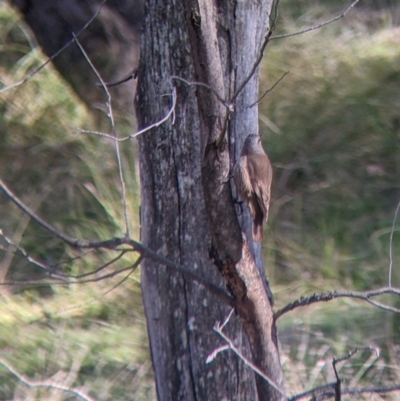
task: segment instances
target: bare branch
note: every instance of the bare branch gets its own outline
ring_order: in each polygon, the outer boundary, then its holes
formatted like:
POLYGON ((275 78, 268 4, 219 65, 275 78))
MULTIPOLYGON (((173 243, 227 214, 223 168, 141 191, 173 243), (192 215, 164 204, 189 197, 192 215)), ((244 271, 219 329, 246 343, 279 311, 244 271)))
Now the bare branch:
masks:
MULTIPOLYGON (((71 284, 66 280, 69 278, 73 278, 78 279, 89 276, 95 274, 119 260, 128 250, 122 250, 118 256, 104 264, 98 268, 92 271, 83 274, 77 275, 72 275, 59 272, 55 272, 56 265, 47 265, 33 257, 29 255, 27 251, 22 247, 14 243, 9 237, 5 235, 0 228, 0 236, 4 239, 7 244, 15 248, 15 254, 24 258, 29 262, 45 271, 50 277, 60 280, 63 280, 64 284, 71 284)), ((12 285, 9 283, 2 283, 2 285, 12 285)), ((73 258, 70 260, 74 260, 81 257, 80 255, 79 257, 73 258)), ((20 283, 20 281, 16 282, 13 282, 13 284, 20 283)), ((26 283, 25 281, 24 281, 21 283, 26 283)), ((42 281, 40 285, 43 285, 42 281)), ((36 283, 38 281, 33 281, 36 283)))
POLYGON ((71 263, 72 262, 78 259, 81 259, 91 253, 95 251, 95 249, 89 249, 85 251, 74 257, 68 257, 63 260, 60 261, 60 262, 52 264, 51 267, 52 270, 55 271, 55 269, 65 264, 71 263))
POLYGON ((399 202, 396 209, 394 218, 392 224, 391 232, 390 234, 389 253, 389 260, 390 258, 389 265, 389 272, 388 285, 391 289, 392 285, 392 276, 393 256, 393 247, 392 249, 393 241, 394 231, 400 206, 400 200, 399 202))
POLYGON ((189 81, 183 78, 176 76, 172 75, 174 76, 171 76, 171 79, 180 81, 184 83, 189 86, 198 86, 203 87, 207 89, 213 93, 220 102, 222 104, 227 108, 229 112, 233 112, 233 104, 232 104, 221 97, 215 89, 208 85, 204 83, 198 82, 189 81))
POLYGON ((230 319, 234 311, 234 308, 232 308, 228 316, 220 327, 221 330, 226 326, 230 319))
MULTIPOLYGON (((234 345, 233 341, 222 332, 222 327, 218 321, 214 327, 214 331, 216 331, 227 343, 232 351, 249 367, 255 372, 263 378, 266 382, 287 399, 288 399, 283 389, 282 389, 267 376, 262 371, 243 355, 239 349, 234 345)), ((221 347, 220 352, 224 349, 221 347)), ((230 318, 232 311, 229 316, 230 318)), ((227 323, 225 321, 224 325, 227 323)))
POLYGON ((285 38, 295 36, 309 32, 315 30, 332 23, 342 18, 352 9, 353 9, 360 0, 354 0, 346 10, 339 15, 327 21, 321 23, 312 27, 307 28, 297 32, 286 34, 279 35, 271 37, 270 40, 285 38))
MULTIPOLYGON (((102 281, 113 277, 125 272, 129 270, 134 270, 137 266, 136 261, 135 264, 124 268, 119 269, 104 275, 94 278, 87 279, 81 280, 68 281, 56 282, 45 281, 41 279, 33 280, 27 280, 7 281, 1 282, 0 286, 31 285, 41 286, 50 285, 72 285, 89 283, 102 281)), ((61 280, 60 278, 55 276, 51 276, 50 278, 54 278, 56 280, 61 280)))
POLYGON ((318 399, 318 401, 322 401, 324 399, 332 398, 335 394, 333 389, 336 384, 336 382, 332 382, 303 392, 295 395, 288 398, 288 401, 296 401, 312 396, 313 398, 311 399, 318 399), (327 397, 325 398, 321 398, 325 396, 327 397), (318 396, 318 398, 315 397, 318 396))
POLYGON ((264 51, 266 47, 269 42, 272 32, 271 28, 267 33, 264 39, 264 41, 261 47, 259 55, 256 60, 252 68, 247 76, 239 86, 238 88, 232 97, 229 103, 233 103, 235 99, 236 99, 243 89, 251 79, 262 60, 264 53, 264 51))
POLYGON ((336 379, 336 382, 334 386, 335 396, 335 401, 341 401, 341 380, 338 374, 336 367, 336 359, 334 358, 332 362, 333 367, 336 379))
POLYGON ((265 49, 269 42, 271 38, 272 33, 275 29, 278 16, 278 12, 279 0, 276 1, 272 8, 272 12, 275 13, 273 19, 269 14, 270 25, 267 33, 264 38, 264 40, 261 46, 259 54, 252 68, 249 73, 240 85, 232 97, 230 101, 232 104, 237 97, 253 76, 256 70, 261 62, 262 61, 265 49))
MULTIPOLYGON (((312 397, 311 399, 321 401, 325 400, 330 399, 336 396, 335 389, 337 382, 332 382, 306 391, 295 395, 288 398, 288 401, 297 401, 305 398, 312 397)), ((376 386, 356 388, 348 388, 340 389, 340 395, 351 395, 367 393, 383 394, 392 392, 396 391, 400 391, 400 384, 389 386, 376 386)))
POLYGON ((69 278, 79 279, 85 277, 89 277, 87 276, 93 275, 108 267, 114 263, 122 258, 122 257, 127 251, 124 250, 119 253, 119 255, 102 265, 96 269, 89 272, 78 275, 73 275, 61 273, 57 273, 52 276, 56 277, 60 277, 58 276, 69 278))
MULTIPOLYGON (((230 346, 228 345, 223 345, 214 350, 213 351, 207 358, 206 360, 206 364, 210 363, 215 359, 218 354, 222 352, 230 349, 230 346)), ((220 331, 221 330, 226 326, 230 319, 235 309, 233 307, 225 320, 222 325, 219 326, 220 331)))
MULTIPOLYGON (((51 315, 53 316, 55 315, 59 316, 63 313, 68 312, 72 310, 79 309, 83 307, 99 300, 101 300, 107 295, 122 284, 132 275, 136 268, 132 268, 130 272, 123 278, 110 288, 109 289, 105 291, 99 296, 94 297, 88 301, 62 309, 61 310, 58 308, 56 313, 52 313, 51 315)), ((144 258, 141 255, 135 263, 135 265, 139 265, 143 259, 144 258)))
MULTIPOLYGON (((288 401, 297 401, 305 398, 314 397, 310 399, 321 401, 330 399, 335 396, 334 387, 336 385, 336 381, 322 386, 317 387, 313 389, 300 393, 288 398, 288 401)), ((400 384, 389 386, 382 386, 380 387, 376 386, 357 388, 349 388, 341 389, 341 395, 351 395, 369 393, 380 394, 384 394, 396 391, 400 391, 400 384)))
POLYGON ((272 11, 275 17, 271 18, 272 22, 271 27, 271 31, 273 31, 275 30, 276 22, 278 18, 278 14, 279 0, 276 0, 274 3, 272 11))
POLYGON ((20 381, 27 386, 33 388, 50 388, 59 390, 63 392, 70 393, 86 401, 95 401, 95 399, 90 396, 82 391, 64 386, 56 383, 50 380, 44 381, 32 381, 22 375, 7 362, 0 358, 0 365, 4 366, 4 367, 20 381))
MULTIPOLYGON (((70 237, 60 232, 42 219, 33 212, 17 197, 12 193, 2 180, 0 180, 0 187, 8 198, 30 217, 39 225, 54 236, 72 247, 82 249, 104 249, 120 251, 126 250, 138 252, 142 256, 150 259, 175 271, 180 273, 186 277, 191 279, 202 285, 215 295, 228 304, 233 306, 234 301, 224 290, 183 266, 176 264, 148 248, 136 241, 126 237, 122 238, 117 237, 102 241, 87 241, 70 237), (128 249, 119 249, 123 245, 127 245, 128 249)), ((126 270, 121 269, 118 273, 126 270)))
POLYGON ((159 126, 165 122, 174 114, 176 105, 177 97, 176 93, 176 89, 174 86, 172 94, 172 105, 169 111, 166 116, 157 122, 135 133, 125 137, 121 138, 116 138, 110 134, 96 131, 85 130, 76 128, 77 132, 93 134, 105 137, 114 141, 120 142, 125 141, 129 139, 132 139, 159 126))
POLYGON ((333 359, 333 364, 335 364, 349 360, 352 356, 361 351, 372 351, 376 353, 379 357, 379 349, 374 348, 367 346, 369 347, 358 347, 350 351, 345 355, 341 357, 333 359))
POLYGON ((80 284, 92 282, 96 282, 111 278, 120 274, 126 271, 131 270, 130 275, 137 268, 141 260, 139 257, 138 259, 134 264, 124 268, 119 269, 99 277, 89 279, 73 281, 70 281, 69 284, 80 284))
POLYGON ((208 364, 212 362, 216 357, 219 353, 223 352, 230 349, 230 346, 228 345, 224 345, 217 348, 208 356, 206 360, 206 364, 208 364))
POLYGON ((32 257, 20 246, 14 243, 9 237, 4 234, 2 229, 0 229, 0 236, 4 239, 7 244, 15 249, 15 254, 24 258, 30 263, 42 269, 43 270, 48 273, 52 271, 52 267, 43 263, 32 257))
MULTIPOLYGON (((400 313, 400 309, 386 305, 382 303, 375 301, 371 299, 365 299, 368 303, 386 311, 392 312, 395 313, 400 313)), ((390 289, 396 290, 392 286, 390 289)), ((390 291, 389 293, 391 293, 390 291)), ((393 293, 395 293, 394 291, 393 293)), ((378 295, 380 295, 379 293, 378 295)))
MULTIPOLYGON (((332 363, 332 364, 336 379, 336 382, 334 386, 335 396, 335 401, 341 401, 341 396, 342 394, 341 389, 341 385, 342 381, 338 374, 336 367, 336 364, 339 363, 344 362, 350 359, 353 355, 362 350, 370 350, 376 351, 376 350, 370 347, 363 347, 361 348, 356 348, 345 355, 341 357, 337 358, 333 358, 332 363)), ((379 352, 377 352, 377 355, 379 355, 379 352)))
POLYGON ((339 291, 332 291, 324 293, 316 293, 310 296, 301 298, 290 303, 276 312, 275 315, 275 321, 284 314, 295 309, 315 303, 320 302, 327 302, 339 298, 353 298, 363 300, 384 310, 397 313, 400 313, 400 309, 395 308, 378 302, 370 298, 385 294, 391 294, 400 296, 400 290, 392 287, 384 287, 379 289, 363 292, 339 291))
POLYGON ((269 93, 283 80, 285 76, 289 74, 289 71, 286 71, 273 85, 273 86, 266 90, 258 100, 245 108, 251 108, 255 106, 257 104, 269 93))
POLYGON ((81 33, 87 29, 87 28, 94 20, 99 14, 103 6, 107 0, 102 0, 97 11, 79 31, 73 35, 72 39, 69 41, 50 57, 41 65, 28 74, 22 79, 10 85, 4 87, 0 89, 0 94, 6 91, 21 85, 28 81, 31 78, 38 73, 48 64, 59 55, 68 47, 74 42, 76 37, 78 37, 81 33))
POLYGON ((125 282, 133 273, 140 264, 144 258, 140 255, 136 262, 135 263, 132 267, 130 272, 122 279, 114 285, 109 289, 103 293, 102 293, 101 297, 97 297, 96 299, 100 299, 104 297, 104 296, 108 294, 115 289, 125 282))
MULTIPOLYGON (((115 127, 115 124, 112 107, 112 101, 110 93, 107 87, 100 74, 92 62, 82 46, 74 34, 75 41, 91 68, 98 78, 105 93, 107 97, 106 108, 107 106, 107 115, 110 121, 111 126, 114 139, 116 139, 117 135, 115 127)), ((122 195, 122 199, 123 211, 125 223, 125 236, 129 238, 129 230, 128 211, 126 197, 126 188, 122 170, 122 166, 120 150, 118 141, 115 141, 115 149, 116 153, 119 176, 120 181, 121 185, 122 195)))
MULTIPOLYGON (((126 82, 132 79, 136 79, 137 78, 138 70, 139 69, 135 68, 128 74, 124 77, 113 82, 104 82, 104 83, 107 87, 108 88, 116 86, 126 82)), ((102 84, 101 84, 97 84, 95 85, 102 86, 102 84)))

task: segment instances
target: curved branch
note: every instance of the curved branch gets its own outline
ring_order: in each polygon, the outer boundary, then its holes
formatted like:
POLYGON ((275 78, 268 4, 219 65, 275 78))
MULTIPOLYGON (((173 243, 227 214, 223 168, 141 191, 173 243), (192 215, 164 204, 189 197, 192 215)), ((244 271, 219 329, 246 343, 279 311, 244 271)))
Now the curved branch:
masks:
POLYGON ((295 36, 309 32, 315 30, 332 23, 344 17, 350 10, 354 8, 359 1, 360 0, 354 0, 346 10, 339 15, 329 20, 319 24, 312 27, 307 28, 297 32, 286 34, 279 35, 270 37, 270 40, 277 39, 285 38, 295 36))
POLYGON ((189 81, 183 78, 176 76, 172 75, 171 78, 173 80, 177 80, 182 82, 189 86, 198 86, 203 87, 207 89, 213 93, 222 105, 223 104, 231 113, 233 110, 233 105, 228 102, 220 96, 216 90, 210 86, 206 84, 201 82, 197 82, 189 81))
MULTIPOLYGON (((132 139, 159 126, 168 120, 175 112, 176 103, 177 99, 176 90, 174 86, 172 94, 172 105, 170 109, 166 115, 160 120, 155 123, 150 125, 135 133, 122 138, 118 138, 114 136, 107 133, 96 131, 86 130, 78 128, 75 128, 78 132, 83 133, 87 133, 105 137, 113 141, 122 142, 127 140, 132 139)), ((174 116, 173 119, 174 122, 174 116)))
POLYGON ((300 307, 306 306, 318 302, 327 302, 339 298, 351 298, 360 299, 365 301, 384 310, 396 313, 400 313, 400 309, 395 308, 373 300, 370 298, 385 294, 391 294, 400 296, 400 289, 389 287, 384 287, 379 289, 363 292, 339 291, 332 291, 324 293, 316 293, 310 296, 301 298, 290 303, 276 312, 274 316, 276 320, 282 316, 282 315, 300 307))

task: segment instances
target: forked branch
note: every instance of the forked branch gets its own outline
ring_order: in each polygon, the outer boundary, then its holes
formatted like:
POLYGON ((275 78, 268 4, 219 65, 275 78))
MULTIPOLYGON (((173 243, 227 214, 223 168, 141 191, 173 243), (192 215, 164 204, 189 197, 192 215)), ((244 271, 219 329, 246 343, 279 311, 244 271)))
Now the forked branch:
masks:
MULTIPOLYGON (((117 237, 101 241, 88 241, 80 239, 72 238, 57 230, 29 209, 5 184, 1 179, 0 182, 0 189, 10 200, 33 220, 33 221, 55 237, 61 240, 72 247, 82 249, 104 249, 122 251, 132 251, 136 252, 143 258, 148 258, 175 271, 180 273, 186 277, 191 279, 204 286, 211 292, 229 305, 233 305, 233 299, 222 289, 218 286, 208 281, 195 273, 184 266, 179 265, 171 261, 148 248, 136 241, 128 237, 117 237)), ((133 268, 131 267, 120 269, 119 273, 133 268)), ((107 274, 103 279, 108 277, 107 274)), ((115 275, 115 272, 110 274, 115 275)))
POLYGON ((275 320, 279 319, 283 315, 300 307, 308 306, 309 305, 320 302, 326 302, 340 298, 350 298, 359 299, 367 302, 384 310, 396 313, 400 313, 400 309, 390 306, 374 300, 371 298, 386 294, 391 294, 400 296, 400 289, 389 287, 384 287, 379 289, 363 292, 341 291, 331 291, 323 293, 316 293, 306 297, 303 297, 290 303, 276 312, 275 315, 275 320))

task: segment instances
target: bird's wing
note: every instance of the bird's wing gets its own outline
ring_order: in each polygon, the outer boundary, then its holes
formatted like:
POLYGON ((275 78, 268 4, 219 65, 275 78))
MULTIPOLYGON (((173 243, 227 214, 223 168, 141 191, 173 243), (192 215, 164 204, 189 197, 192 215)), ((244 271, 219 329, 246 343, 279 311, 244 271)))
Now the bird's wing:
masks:
POLYGON ((247 159, 249 175, 251 177, 251 182, 253 190, 256 196, 258 202, 263 212, 265 222, 268 218, 269 207, 270 199, 270 191, 272 179, 272 167, 269 160, 267 155, 263 155, 252 155, 252 157, 247 159))
POLYGON ((265 214, 264 213, 260 206, 260 203, 255 194, 253 192, 253 194, 249 202, 249 206, 251 211, 252 211, 252 218, 253 222, 252 226, 253 240, 256 242, 261 242, 263 238, 263 222, 265 214))
POLYGON ((234 180, 237 192, 239 196, 243 201, 248 202, 248 200, 251 196, 252 186, 249 174, 247 167, 247 156, 241 156, 234 168, 233 177, 234 175, 234 180))

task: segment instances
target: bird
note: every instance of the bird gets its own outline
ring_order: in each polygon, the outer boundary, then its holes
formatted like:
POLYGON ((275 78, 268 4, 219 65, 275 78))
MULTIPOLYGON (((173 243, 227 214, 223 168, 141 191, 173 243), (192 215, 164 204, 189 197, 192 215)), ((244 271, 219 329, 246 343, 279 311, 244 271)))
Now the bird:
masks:
POLYGON ((272 178, 273 174, 272 167, 269 159, 263 148, 260 136, 256 134, 249 134, 243 145, 239 159, 234 167, 233 173, 233 177, 238 196, 248 205, 253 223, 252 229, 253 241, 260 242, 263 238, 263 222, 268 220, 272 178))

